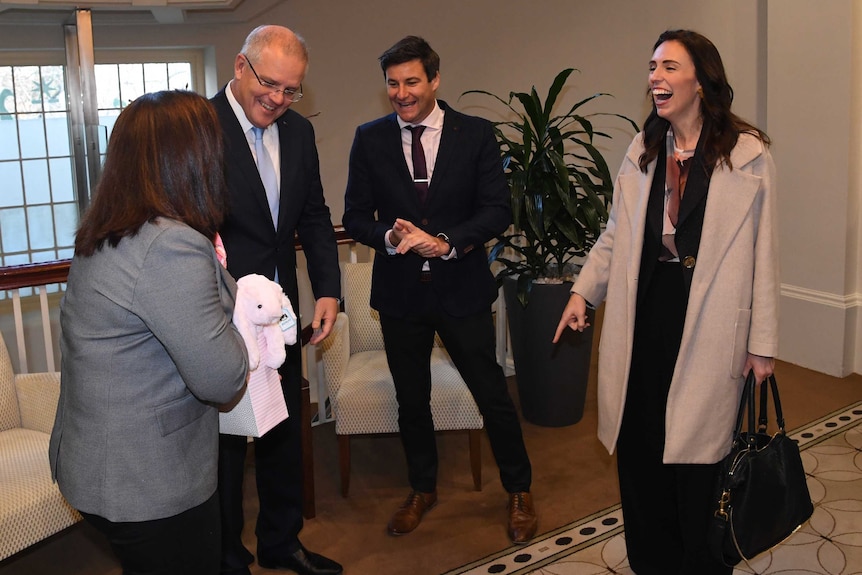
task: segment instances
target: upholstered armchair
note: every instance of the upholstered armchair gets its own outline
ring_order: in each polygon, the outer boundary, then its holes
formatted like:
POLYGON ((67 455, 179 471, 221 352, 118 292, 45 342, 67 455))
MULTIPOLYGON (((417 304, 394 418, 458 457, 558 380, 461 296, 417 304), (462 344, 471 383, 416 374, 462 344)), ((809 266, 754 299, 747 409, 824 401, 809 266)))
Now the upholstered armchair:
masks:
POLYGON ((48 446, 60 391, 60 373, 14 374, 5 343, 0 334, 0 560, 5 558, 79 521, 81 517, 65 500, 51 477, 48 456, 48 446))
MULTIPOLYGON (((336 426, 339 449, 342 496, 348 495, 350 477, 350 439, 352 435, 397 433, 399 429, 398 420, 398 408, 393 381, 388 367, 378 313, 369 306, 372 263, 342 263, 342 288, 345 295, 344 312, 339 314, 332 333, 321 345, 323 367, 336 426)), ((432 387, 431 406, 435 430, 467 430, 469 438, 471 467, 475 490, 481 490, 481 434, 483 420, 467 387, 438 338, 431 356, 432 387)))

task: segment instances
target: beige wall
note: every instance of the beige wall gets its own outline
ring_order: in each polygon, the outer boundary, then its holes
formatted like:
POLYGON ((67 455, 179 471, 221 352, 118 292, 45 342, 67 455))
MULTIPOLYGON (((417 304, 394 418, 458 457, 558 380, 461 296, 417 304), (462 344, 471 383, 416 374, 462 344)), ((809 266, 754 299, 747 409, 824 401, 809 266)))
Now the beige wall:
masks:
POLYGON ((781 356, 799 364, 834 375, 862 371, 859 343, 859 312, 861 286, 859 268, 860 124, 860 80, 857 35, 861 29, 858 1, 777 0, 769 3, 768 24, 768 124, 781 184, 780 206, 782 287, 781 356))
MULTIPOLYGON (((313 98, 302 105, 305 112, 322 112, 315 121, 327 185, 335 214, 340 214, 344 205, 340 196, 346 181, 346 162, 355 126, 391 111, 385 97, 383 77, 376 58, 386 48, 406 34, 424 35, 440 54, 442 83, 438 95, 460 110, 492 118, 500 108, 477 96, 458 97, 468 89, 485 89, 504 96, 511 90, 528 91, 533 84, 543 93, 558 71, 570 66, 582 71, 574 75, 565 102, 572 103, 594 91, 608 92, 616 96, 590 109, 625 113, 640 123, 646 115, 645 93, 650 49, 659 32, 669 27, 689 26, 704 30, 729 51, 728 67, 738 72, 744 85, 756 81, 749 62, 736 66, 737 15, 757 3, 727 2, 705 2, 695 11, 684 1, 663 2, 660 11, 643 2, 614 0, 602 2, 561 0, 468 2, 445 0, 429 5, 427 17, 411 17, 408 25, 401 3, 391 0, 373 0, 361 3, 329 3, 329 8, 320 8, 320 3, 291 2, 271 12, 274 22, 282 18, 306 35, 313 53, 308 83, 313 98)), ((617 139, 608 146, 608 161, 615 171, 633 134, 616 128, 617 139)), ((753 117, 755 93, 741 88, 743 113, 753 117)), ((621 128, 621 124, 612 122, 606 125, 621 128)), ((749 30, 744 37, 756 37, 749 30)))
POLYGON ((851 133, 850 174, 848 221, 848 243, 851 247, 848 254, 847 263, 849 284, 844 291, 853 299, 848 311, 846 346, 850 359, 844 363, 850 367, 846 370, 862 374, 862 72, 862 15, 862 3, 857 0, 853 5, 852 15, 853 29, 853 37, 851 69, 853 73, 852 98, 854 103, 850 118, 851 133))
MULTIPOLYGON (((307 96, 294 108, 305 115, 313 114, 326 193, 336 223, 341 219, 348 156, 355 126, 389 112, 377 55, 405 34, 424 35, 442 56, 440 97, 465 112, 496 118, 487 101, 474 96, 458 97, 466 89, 484 89, 503 95, 510 90, 526 91, 533 84, 543 93, 556 73, 566 66, 580 69, 564 102, 571 103, 598 90, 615 94, 591 109, 623 113, 641 123, 647 111, 645 100, 648 61, 654 40, 663 29, 681 27, 696 29, 711 38, 721 52, 736 94, 735 111, 771 133, 780 186, 782 292, 781 359, 835 375, 862 371, 860 302, 862 289, 859 191, 861 179, 859 156, 862 139, 859 29, 861 0, 667 0, 648 3, 637 0, 474 0, 437 0, 421 12, 393 0, 369 0, 365 2, 292 0, 281 2, 247 0, 236 24, 114 25, 94 16, 96 48, 156 45, 206 47, 212 64, 210 90, 231 78, 233 59, 246 33, 255 25, 273 22, 291 27, 305 36, 311 49, 311 65, 304 87, 307 96)), ((62 31, 57 28, 6 26, 0 12, 0 49, 62 49, 62 31)), ((606 147, 608 161, 615 172, 632 135, 614 122, 602 124, 616 136, 606 147)))

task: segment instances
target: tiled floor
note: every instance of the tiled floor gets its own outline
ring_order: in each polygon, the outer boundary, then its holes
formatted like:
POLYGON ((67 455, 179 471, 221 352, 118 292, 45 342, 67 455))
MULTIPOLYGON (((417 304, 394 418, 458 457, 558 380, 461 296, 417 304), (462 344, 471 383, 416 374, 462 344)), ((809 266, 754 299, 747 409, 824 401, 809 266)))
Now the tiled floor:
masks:
MULTIPOLYGON (((554 428, 521 422, 534 470, 532 487, 539 516, 541 556, 536 545, 507 550, 505 495, 487 438, 483 438, 483 491, 474 491, 465 434, 440 433, 437 440, 440 457, 440 502, 412 535, 395 538, 388 535, 384 527, 408 490, 402 445, 397 435, 353 438, 350 496, 341 497, 336 428, 331 423, 314 427, 317 517, 305 522, 301 537, 305 546, 345 564, 345 575, 439 575, 445 572, 462 573, 483 565, 476 573, 489 573, 490 567, 506 561, 500 573, 525 575, 529 572, 602 574, 627 573, 619 511, 612 508, 619 501, 615 461, 597 440, 597 386, 593 364, 583 419, 576 425, 554 428), (574 560, 583 561, 579 568, 565 571, 574 560)), ((838 378, 779 361, 775 364, 790 430, 805 428, 812 436, 800 438, 810 449, 832 432, 848 429, 853 420, 842 421, 839 414, 825 421, 821 416, 862 400, 862 374, 838 378)), ((83 522, 0 563, 0 575, 121 575, 121 569, 106 541, 95 529, 83 522)), ((825 565, 840 575, 862 575, 857 546, 853 549, 832 525, 837 512, 824 505, 811 525, 832 541, 812 537, 807 552, 816 562, 818 550, 825 565), (843 573, 826 561, 839 551, 843 573)), ((245 483, 245 543, 253 552, 257 546, 254 531, 258 508, 253 465, 249 463, 245 483)), ((813 451, 807 465, 834 484, 836 477, 858 477, 861 464, 837 468, 813 451)), ((253 563, 252 575, 278 575, 253 563)), ((857 479, 849 488, 862 501, 862 486, 857 479)), ((514 401, 519 401, 514 377, 508 380, 514 401)), ((821 497, 819 488, 812 483, 812 492, 819 501, 834 501, 821 497)), ((855 447, 858 460, 858 442, 851 438, 839 445, 855 447)), ((805 565, 794 559, 794 567, 805 565)))
MULTIPOLYGON (((862 401, 791 432, 790 436, 799 441, 811 496, 816 506, 811 520, 778 547, 757 557, 748 564, 737 565, 733 575, 803 575, 808 574, 847 575, 862 574, 862 424, 862 401)), ((520 575, 632 575, 626 557, 621 512, 618 505, 548 534, 540 540, 526 547, 510 548, 492 556, 450 572, 445 575, 478 575, 495 574, 520 575)))

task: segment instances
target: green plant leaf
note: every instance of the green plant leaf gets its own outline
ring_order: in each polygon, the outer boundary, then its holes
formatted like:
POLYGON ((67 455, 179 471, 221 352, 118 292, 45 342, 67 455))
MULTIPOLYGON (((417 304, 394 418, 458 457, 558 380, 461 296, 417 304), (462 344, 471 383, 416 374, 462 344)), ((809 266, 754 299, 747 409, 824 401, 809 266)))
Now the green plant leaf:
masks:
POLYGON ((613 192, 613 179, 601 151, 595 144, 597 139, 611 139, 611 135, 593 125, 600 120, 622 120, 637 132, 638 125, 627 117, 613 112, 577 113, 583 106, 612 95, 600 91, 578 101, 562 114, 553 114, 574 68, 566 68, 557 74, 542 101, 535 86, 528 92, 510 91, 507 100, 485 90, 471 90, 463 93, 491 98, 506 108, 505 120, 494 123, 494 132, 499 144, 509 187, 513 224, 508 232, 498 237, 489 253, 489 261, 501 264, 496 276, 499 282, 505 277, 517 276, 518 301, 527 306, 534 279, 561 273, 565 265, 586 254, 598 238, 607 220, 613 192))
POLYGON ((549 117, 556 102, 557 98, 565 85, 568 78, 575 69, 573 68, 569 68, 561 71, 554 79, 546 97, 546 100, 543 112, 545 117, 549 117))

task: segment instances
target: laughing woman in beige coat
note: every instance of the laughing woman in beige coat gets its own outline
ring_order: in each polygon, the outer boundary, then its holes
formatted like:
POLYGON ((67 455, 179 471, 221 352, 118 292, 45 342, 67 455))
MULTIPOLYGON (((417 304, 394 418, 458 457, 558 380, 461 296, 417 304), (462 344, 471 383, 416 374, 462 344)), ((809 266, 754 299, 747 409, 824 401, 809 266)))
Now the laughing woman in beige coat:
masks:
POLYGON ((752 370, 759 382, 772 373, 777 349, 778 301, 778 255, 774 170, 766 134, 731 113, 732 92, 718 51, 710 41, 696 32, 677 30, 660 35, 649 63, 649 91, 653 106, 642 131, 630 145, 617 178, 609 222, 582 269, 560 321, 555 339, 567 328, 584 330, 586 306, 606 302, 599 353, 599 438, 611 453, 616 448, 628 560, 636 574, 730 574, 733 569, 711 561, 705 544, 718 461, 728 452, 745 374, 752 370))

